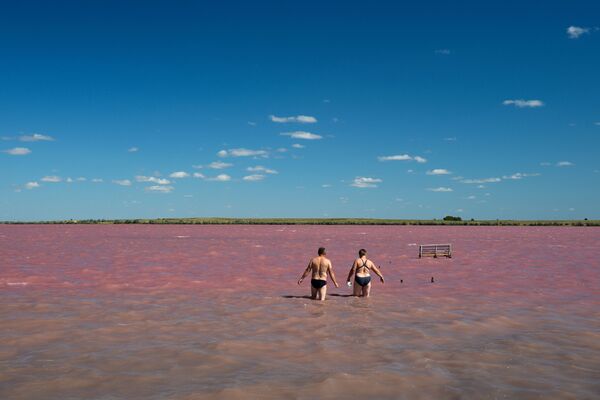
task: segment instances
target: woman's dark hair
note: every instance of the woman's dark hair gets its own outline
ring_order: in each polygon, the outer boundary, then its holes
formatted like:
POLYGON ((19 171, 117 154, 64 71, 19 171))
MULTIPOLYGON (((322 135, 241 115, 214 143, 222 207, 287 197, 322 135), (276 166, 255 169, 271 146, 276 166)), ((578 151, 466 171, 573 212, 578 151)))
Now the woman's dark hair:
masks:
POLYGON ((362 256, 366 255, 367 251, 364 249, 360 249, 358 255, 359 253, 359 257, 364 257, 362 256))
POLYGON ((322 255, 326 254, 326 249, 324 247, 320 247, 318 250, 318 254, 319 256, 322 255))

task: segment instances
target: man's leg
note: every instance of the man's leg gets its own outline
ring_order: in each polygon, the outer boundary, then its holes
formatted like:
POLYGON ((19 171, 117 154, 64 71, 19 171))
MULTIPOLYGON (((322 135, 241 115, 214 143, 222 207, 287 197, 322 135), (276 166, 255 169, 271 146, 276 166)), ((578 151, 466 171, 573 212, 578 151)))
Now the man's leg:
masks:
POLYGON ((326 297, 327 285, 324 285, 323 287, 319 289, 319 295, 318 297, 320 301, 324 301, 326 297))
POLYGON ((318 290, 312 286, 312 283, 311 286, 311 299, 316 299, 317 294, 318 290))

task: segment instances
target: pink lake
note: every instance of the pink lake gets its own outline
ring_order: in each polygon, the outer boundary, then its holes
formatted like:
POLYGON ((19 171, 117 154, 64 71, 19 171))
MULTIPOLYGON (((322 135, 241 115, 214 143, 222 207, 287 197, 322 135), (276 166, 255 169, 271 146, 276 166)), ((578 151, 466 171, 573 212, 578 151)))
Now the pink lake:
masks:
POLYGON ((294 226, 92 225, 0 225, 0 399, 318 399, 358 398, 391 399, 596 399, 600 397, 600 228, 577 227, 294 226), (300 287, 295 282, 319 246, 325 246, 342 287, 336 290, 330 282, 327 302, 309 301, 309 282, 300 287), (344 283, 351 263, 362 246, 386 276, 386 285, 374 282, 371 299, 353 298, 344 283), (452 243, 453 259, 418 259, 418 243, 452 243))

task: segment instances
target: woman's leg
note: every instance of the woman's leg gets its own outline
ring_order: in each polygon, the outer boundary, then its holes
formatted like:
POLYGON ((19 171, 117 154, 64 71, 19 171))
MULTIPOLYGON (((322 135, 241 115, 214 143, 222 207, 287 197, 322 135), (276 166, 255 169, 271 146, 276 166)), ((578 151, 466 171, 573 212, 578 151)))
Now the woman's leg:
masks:
POLYGON ((365 297, 369 297, 370 295, 371 282, 369 282, 366 286, 362 287, 362 296, 365 297))

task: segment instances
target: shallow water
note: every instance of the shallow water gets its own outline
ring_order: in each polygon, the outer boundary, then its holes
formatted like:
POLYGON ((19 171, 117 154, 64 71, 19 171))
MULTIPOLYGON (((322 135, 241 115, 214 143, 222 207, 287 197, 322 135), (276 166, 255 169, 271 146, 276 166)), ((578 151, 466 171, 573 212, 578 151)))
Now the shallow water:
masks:
POLYGON ((592 399, 600 396, 600 228, 553 227, 214 226, 72 225, 0 226, 0 399, 279 399, 350 398, 405 399, 592 399), (303 297, 309 293, 309 282, 300 287, 295 282, 320 245, 326 246, 341 288, 336 290, 330 282, 327 302, 316 302, 303 297), (351 298, 344 281, 356 251, 363 246, 387 278, 384 286, 375 281, 370 299, 351 298), (453 243, 453 259, 417 259, 417 243, 453 243))

